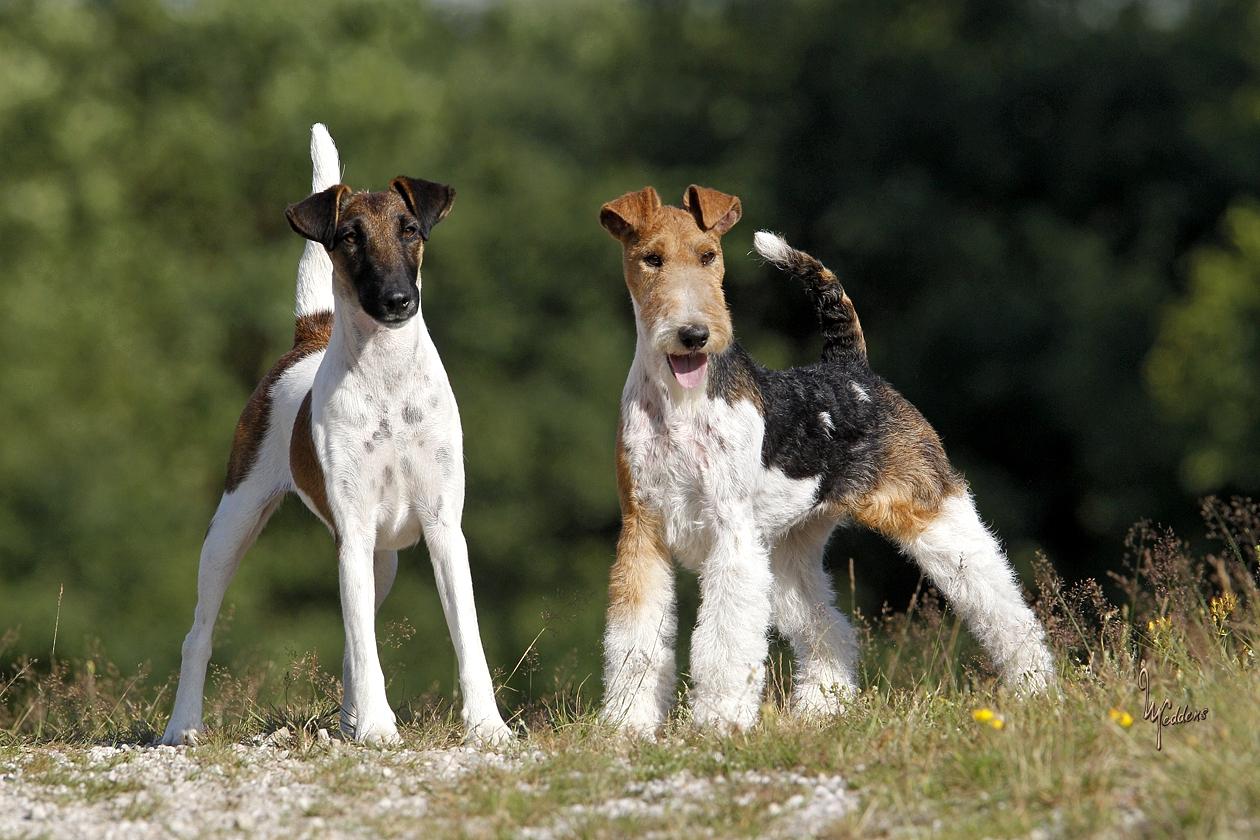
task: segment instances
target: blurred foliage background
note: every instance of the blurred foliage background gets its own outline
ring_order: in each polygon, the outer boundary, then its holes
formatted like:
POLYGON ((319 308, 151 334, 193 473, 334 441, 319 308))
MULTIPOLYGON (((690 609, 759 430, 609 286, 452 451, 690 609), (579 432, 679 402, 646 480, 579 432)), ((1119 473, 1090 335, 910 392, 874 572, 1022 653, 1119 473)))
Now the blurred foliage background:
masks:
MULTIPOLYGON (((347 183, 378 190, 400 172, 455 184, 460 198, 428 248, 423 308, 461 402, 469 480, 466 521, 487 656, 504 673, 522 693, 597 672, 606 580, 618 522, 612 454, 618 399, 632 353, 633 329, 616 246, 596 223, 601 202, 650 182, 673 202, 692 181, 742 195, 746 216, 727 238, 728 288, 738 336, 763 362, 780 367, 813 359, 820 341, 804 294, 748 256, 754 229, 771 227, 839 269, 865 323, 872 361, 936 426, 1019 565, 1042 547, 1068 577, 1099 573, 1117 560, 1125 530, 1137 518, 1193 523, 1197 494, 1260 491, 1260 25, 1255 2, 1077 0, 837 2, 462 3, 4 0, 0 9, 0 425, 0 626, 21 632, 3 657, 48 656, 60 604, 58 654, 84 653, 99 638, 101 655, 171 673, 193 609, 198 546, 219 494, 234 422, 249 392, 290 341, 295 266, 302 247, 281 212, 309 189, 308 126, 324 120, 341 148, 347 183)), ((325 531, 294 499, 271 524, 230 589, 215 658, 228 666, 315 650, 334 667, 342 650, 333 547, 325 531)), ((382 620, 392 697, 453 685, 453 658, 422 546, 409 552, 382 620)), ((918 574, 881 540, 842 532, 829 555, 846 605, 904 604, 918 574), (852 556, 858 593, 846 586, 852 556)))

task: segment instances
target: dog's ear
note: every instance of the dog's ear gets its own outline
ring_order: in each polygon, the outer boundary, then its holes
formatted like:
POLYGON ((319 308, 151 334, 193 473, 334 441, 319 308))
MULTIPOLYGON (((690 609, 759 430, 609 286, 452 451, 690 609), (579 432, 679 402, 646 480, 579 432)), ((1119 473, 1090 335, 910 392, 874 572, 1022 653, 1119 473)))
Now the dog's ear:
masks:
POLYGON ((729 231, 742 217, 742 206, 739 198, 719 191, 696 185, 690 185, 684 194, 682 204, 695 218, 698 225, 704 231, 712 230, 720 236, 729 231))
POLYGON ((613 237, 625 243, 655 215, 662 205, 659 196, 653 187, 648 186, 639 191, 628 193, 603 205, 600 212, 600 223, 613 237))
POLYGON ((327 250, 332 250, 334 238, 338 223, 343 199, 352 192, 349 187, 343 184, 338 184, 326 190, 312 195, 300 202, 290 205, 285 212, 286 218, 294 231, 305 238, 322 244, 327 250))
POLYGON ((410 211, 420 223, 421 237, 427 241, 432 228, 449 214, 455 198, 455 190, 448 185, 404 176, 398 176, 392 180, 390 186, 400 195, 410 211))

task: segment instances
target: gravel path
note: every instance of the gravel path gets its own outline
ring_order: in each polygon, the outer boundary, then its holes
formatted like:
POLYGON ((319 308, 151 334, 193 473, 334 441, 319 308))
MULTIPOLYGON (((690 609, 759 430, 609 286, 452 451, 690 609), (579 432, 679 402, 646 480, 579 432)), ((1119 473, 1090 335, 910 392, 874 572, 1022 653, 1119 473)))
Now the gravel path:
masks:
POLYGON ((856 807, 857 798, 838 777, 782 773, 741 772, 701 778, 684 769, 663 778, 635 782, 631 771, 619 775, 613 794, 575 803, 570 795, 550 800, 547 783, 516 778, 547 759, 542 752, 524 750, 505 755, 460 748, 441 750, 368 750, 333 740, 299 750, 266 743, 213 748, 133 747, 28 747, 0 759, 0 838, 121 838, 243 836, 266 838, 407 836, 492 836, 504 833, 539 840, 576 836, 616 836, 619 827, 642 826, 642 836, 716 836, 724 812, 750 808, 769 819, 769 834, 793 838, 818 833, 856 807), (514 824, 511 797, 534 799, 521 809, 526 822, 514 824))

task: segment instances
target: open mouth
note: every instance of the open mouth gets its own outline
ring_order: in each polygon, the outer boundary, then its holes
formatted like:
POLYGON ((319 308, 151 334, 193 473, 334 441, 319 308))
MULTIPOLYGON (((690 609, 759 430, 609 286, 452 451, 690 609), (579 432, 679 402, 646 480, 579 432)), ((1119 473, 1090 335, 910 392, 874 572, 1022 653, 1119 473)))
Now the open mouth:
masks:
POLYGON ((691 353, 683 355, 668 354, 668 358, 670 367, 678 383, 686 389, 693 389, 702 383, 707 369, 707 353, 691 353))

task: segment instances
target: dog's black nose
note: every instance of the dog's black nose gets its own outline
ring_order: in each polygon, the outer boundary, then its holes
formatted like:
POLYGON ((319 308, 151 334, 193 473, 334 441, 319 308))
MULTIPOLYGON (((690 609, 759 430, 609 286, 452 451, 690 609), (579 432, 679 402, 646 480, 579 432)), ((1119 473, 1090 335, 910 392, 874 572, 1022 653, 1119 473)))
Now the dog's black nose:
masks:
POLYGON ((697 350, 704 347, 709 337, 709 331, 706 326, 692 324, 681 327, 678 332, 678 336, 681 343, 689 350, 697 350))
POLYGON ((385 313, 391 316, 397 316, 405 314, 410 304, 411 296, 405 291, 400 289, 384 292, 381 298, 381 303, 385 313))

